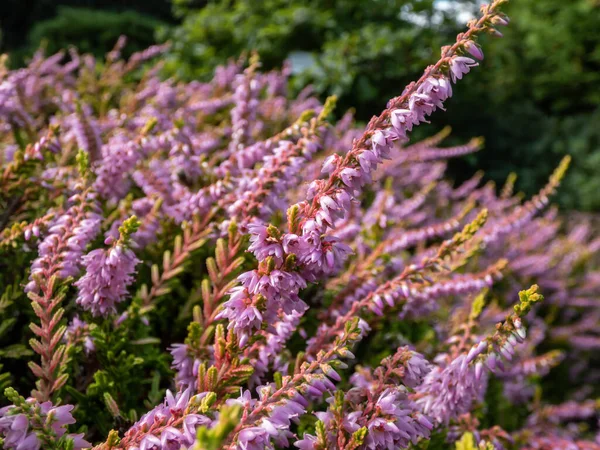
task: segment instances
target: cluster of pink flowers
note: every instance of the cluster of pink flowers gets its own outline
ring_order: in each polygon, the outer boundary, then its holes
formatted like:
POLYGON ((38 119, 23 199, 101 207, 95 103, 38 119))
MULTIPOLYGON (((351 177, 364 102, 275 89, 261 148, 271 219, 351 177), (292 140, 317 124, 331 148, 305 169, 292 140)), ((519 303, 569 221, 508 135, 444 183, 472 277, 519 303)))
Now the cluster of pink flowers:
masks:
POLYGON ((335 98, 320 103, 307 87, 294 99, 287 94, 290 67, 263 73, 256 56, 218 68, 212 81, 161 80, 160 65, 150 61, 169 49, 158 45, 122 61, 123 38, 108 55, 101 71, 93 57, 72 51, 47 57, 38 52, 27 69, 0 71, 0 206, 0 289, 0 336, 14 325, 23 327, 0 353, 0 381, 33 391, 27 401, 11 388, 6 390, 7 405, 0 410, 0 447, 19 450, 91 448, 98 450, 252 449, 399 449, 435 445, 506 449, 600 449, 597 360, 600 282, 600 237, 593 217, 565 217, 548 205, 570 162, 564 159, 538 194, 527 201, 514 192, 513 176, 500 191, 479 173, 458 186, 445 176, 447 160, 481 150, 480 137, 464 145, 443 147, 448 129, 420 142, 410 142, 411 131, 445 108, 455 85, 484 59, 477 40, 509 22, 499 9, 506 0, 493 0, 425 72, 364 127, 354 123, 351 111, 333 125, 335 98), (31 376, 21 376, 19 363, 9 365, 18 377, 3 373, 4 356, 27 357, 31 376), (496 412, 511 407, 517 421, 496 412))

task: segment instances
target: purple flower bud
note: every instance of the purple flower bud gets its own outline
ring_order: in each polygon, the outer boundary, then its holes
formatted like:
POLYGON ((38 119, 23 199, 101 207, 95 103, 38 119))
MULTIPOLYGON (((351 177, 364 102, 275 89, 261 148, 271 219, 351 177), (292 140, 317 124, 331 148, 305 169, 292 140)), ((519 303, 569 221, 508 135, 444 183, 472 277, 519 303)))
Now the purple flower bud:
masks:
POLYGON ((465 49, 473 56, 477 59, 479 60, 483 60, 484 59, 484 55, 482 50, 481 49, 475 42, 471 41, 467 41, 465 44, 465 49))

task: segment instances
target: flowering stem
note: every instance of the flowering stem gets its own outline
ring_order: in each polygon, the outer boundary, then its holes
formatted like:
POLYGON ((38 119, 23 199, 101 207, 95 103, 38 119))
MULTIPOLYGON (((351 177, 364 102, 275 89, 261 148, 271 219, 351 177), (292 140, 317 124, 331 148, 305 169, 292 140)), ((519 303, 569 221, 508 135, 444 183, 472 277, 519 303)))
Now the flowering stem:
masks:
MULTIPOLYGON (((430 77, 436 74, 451 61, 452 57, 468 42, 475 36, 488 28, 487 24, 491 18, 497 14, 497 9, 509 0, 494 0, 491 5, 482 7, 483 14, 478 21, 470 23, 467 31, 458 35, 456 41, 453 45, 442 50, 442 58, 434 65, 427 68, 419 80, 410 84, 405 90, 401 96, 391 99, 388 103, 388 107, 377 117, 372 118, 362 136, 354 142, 351 151, 346 154, 343 160, 332 173, 320 191, 326 193, 341 179, 340 174, 344 168, 350 167, 360 150, 367 147, 367 143, 375 131, 385 128, 392 111, 405 107, 410 97, 430 77)), ((313 199, 310 207, 306 213, 306 217, 311 218, 320 207, 318 194, 313 199)))

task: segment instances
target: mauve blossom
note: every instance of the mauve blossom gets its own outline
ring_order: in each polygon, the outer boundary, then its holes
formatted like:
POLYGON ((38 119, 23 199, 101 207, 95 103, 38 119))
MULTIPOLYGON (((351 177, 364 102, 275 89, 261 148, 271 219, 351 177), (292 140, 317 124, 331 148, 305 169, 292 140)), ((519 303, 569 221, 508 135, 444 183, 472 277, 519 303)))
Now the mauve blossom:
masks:
POLYGON ((172 367, 176 372, 175 381, 182 389, 186 389, 191 386, 194 386, 197 381, 198 372, 198 368, 201 362, 200 360, 192 356, 187 344, 176 343, 171 346, 169 350, 173 359, 172 367))
POLYGON ((456 56, 451 60, 450 64, 450 68, 453 82, 462 79, 463 75, 469 73, 471 68, 479 65, 473 59, 465 57, 456 56))
POLYGON ((96 249, 81 258, 87 273, 74 284, 78 289, 78 295, 76 301, 83 309, 88 310, 95 316, 101 315, 105 316, 116 312, 116 305, 125 299, 128 295, 128 286, 134 281, 135 266, 140 262, 131 249, 118 244, 109 249, 96 249))
MULTIPOLYGON (((126 448, 130 450, 155 449, 159 450, 168 449, 178 449, 191 447, 195 443, 196 437, 196 431, 199 426, 212 426, 213 421, 209 417, 193 413, 183 415, 191 399, 191 388, 175 393, 167 390, 164 402, 158 405, 153 409, 141 417, 125 435, 124 440, 130 443, 126 448), (151 427, 157 424, 162 424, 154 434, 148 432, 151 427), (183 417, 183 421, 176 427, 172 424, 175 419, 183 417)), ((199 393, 195 397, 199 402, 207 393, 199 393)))
MULTIPOLYGON (((26 400, 28 409, 11 405, 0 409, 0 433, 4 438, 4 448, 19 450, 37 450, 42 449, 42 442, 36 433, 48 434, 52 432, 58 437, 65 435, 68 425, 76 423, 71 413, 73 409, 72 405, 53 406, 51 402, 39 403, 31 398, 26 400)), ((83 439, 83 434, 71 434, 67 436, 74 441, 74 449, 78 450, 91 447, 91 444, 83 439)))

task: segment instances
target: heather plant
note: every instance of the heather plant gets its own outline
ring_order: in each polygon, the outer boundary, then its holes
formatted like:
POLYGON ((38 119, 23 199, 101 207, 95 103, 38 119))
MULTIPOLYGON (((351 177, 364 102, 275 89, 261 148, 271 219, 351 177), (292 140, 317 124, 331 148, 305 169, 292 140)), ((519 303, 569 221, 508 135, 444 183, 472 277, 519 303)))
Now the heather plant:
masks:
POLYGON ((1 214, 0 383, 4 390, 0 412, 0 441, 6 449, 332 449, 457 448, 596 449, 598 444, 597 364, 600 281, 597 228, 590 217, 564 217, 548 204, 569 167, 565 157, 538 194, 529 199, 514 191, 518 181, 511 175, 503 187, 481 183, 481 172, 458 186, 444 176, 448 160, 481 150, 484 140, 475 138, 461 146, 442 146, 449 129, 412 143, 409 133, 448 103, 455 85, 484 59, 478 39, 484 34, 500 36, 499 28, 509 22, 499 9, 506 0, 495 0, 441 53, 441 57, 363 128, 355 124, 351 111, 333 123, 334 96, 321 104, 307 88, 294 98, 287 93, 288 70, 263 72, 256 54, 219 67, 210 82, 180 82, 159 77, 165 46, 153 47, 122 60, 123 38, 102 62, 73 50, 46 57, 40 51, 26 69, 0 69, 1 214))

